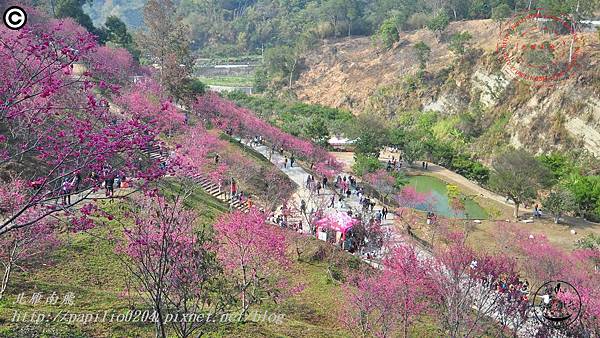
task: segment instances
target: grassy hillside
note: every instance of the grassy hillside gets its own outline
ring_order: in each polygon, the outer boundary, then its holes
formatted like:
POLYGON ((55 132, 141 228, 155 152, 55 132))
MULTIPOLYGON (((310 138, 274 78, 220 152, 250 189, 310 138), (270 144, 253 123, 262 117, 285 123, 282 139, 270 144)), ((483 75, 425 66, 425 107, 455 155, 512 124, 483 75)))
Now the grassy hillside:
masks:
MULTIPOLYGON (((87 232, 77 233, 63 233, 60 237, 62 241, 60 248, 48 254, 51 263, 25 272, 18 272, 14 275, 6 294, 0 303, 0 336, 7 337, 54 336, 77 337, 124 336, 145 336, 152 335, 152 326, 129 323, 95 323, 84 325, 62 322, 18 323, 12 322, 16 312, 21 314, 34 312, 52 316, 60 311, 74 313, 102 313, 107 310, 112 313, 122 313, 132 308, 125 298, 120 296, 125 288, 127 273, 114 250, 114 245, 107 239, 111 233, 120 236, 122 227, 117 221, 111 221, 104 226, 99 226, 87 232), (73 306, 46 305, 44 300, 54 292, 62 299, 67 293, 72 292, 75 297, 73 306), (28 303, 35 292, 41 292, 44 297, 40 303, 34 306, 28 303), (26 304, 20 305, 14 304, 19 293, 24 293, 26 304)), ((189 198, 188 205, 199 212, 201 224, 210 224, 229 208, 198 188, 189 198)), ((102 209, 120 218, 128 207, 129 200, 100 201, 102 209)), ((161 188, 166 194, 175 193, 181 183, 174 181, 169 181, 161 188)), ((134 308, 143 308, 141 303, 134 308)))
MULTIPOLYGON (((76 314, 87 313, 99 313, 101 319, 104 311, 111 313, 124 313, 130 309, 146 309, 141 300, 133 304, 121 296, 126 286, 127 273, 114 250, 113 244, 106 239, 111 233, 120 237, 121 226, 118 222, 113 221, 84 233, 61 233, 62 244, 59 249, 49 254, 50 264, 37 267, 33 270, 16 273, 4 298, 0 303, 0 337, 120 337, 153 336, 153 327, 147 324, 120 322, 91 323, 85 324, 53 321, 53 316, 67 312, 76 314), (71 291, 75 297, 73 306, 59 306, 64 296, 71 291), (44 302, 54 291, 60 298, 58 305, 48 305, 44 302), (28 303, 35 292, 41 292, 44 298, 35 306, 28 303), (14 304, 21 293, 25 294, 24 305, 14 304), (28 323, 13 321, 19 318, 16 313, 28 323), (29 316, 35 312, 34 319, 29 316)), ((270 336, 309 337, 337 337, 346 335, 338 323, 337 311, 340 307, 341 289, 338 282, 332 280, 327 270, 330 264, 328 256, 324 260, 312 259, 323 244, 319 241, 305 238, 303 259, 293 264, 290 276, 291 283, 300 282, 305 285, 305 290, 280 304, 265 304, 258 310, 284 314, 284 319, 281 325, 265 322, 221 325, 207 328, 214 332, 208 336, 270 336)), ((199 212, 201 224, 208 226, 220 215, 227 210, 226 206, 197 188, 188 200, 188 206, 199 212)), ((99 203, 103 209, 121 218, 130 201, 118 200, 99 203)), ((166 195, 177 193, 183 183, 176 181, 168 181, 161 188, 166 195)), ((338 251, 336 261, 347 262, 351 257, 338 251)))

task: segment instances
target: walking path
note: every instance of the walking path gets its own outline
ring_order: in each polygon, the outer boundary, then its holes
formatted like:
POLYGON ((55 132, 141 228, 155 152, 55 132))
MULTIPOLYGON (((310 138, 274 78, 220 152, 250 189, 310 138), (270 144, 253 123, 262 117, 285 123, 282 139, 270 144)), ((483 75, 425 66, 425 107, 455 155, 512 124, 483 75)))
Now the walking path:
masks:
MULTIPOLYGON (((410 168, 409 171, 414 173, 430 175, 441 179, 451 184, 456 185, 473 192, 481 198, 491 200, 507 208, 514 209, 514 203, 511 201, 507 202, 506 197, 501 196, 482 187, 476 183, 452 171, 438 165, 428 162, 428 170, 422 170, 418 168, 410 168)), ((578 217, 566 216, 562 216, 561 219, 563 223, 578 227, 586 227, 595 226, 600 227, 600 223, 595 223, 578 217)), ((519 208, 519 217, 530 216, 533 214, 533 209, 521 205, 519 208)), ((543 218, 551 222, 551 217, 546 213, 543 218)))
MULTIPOLYGON (((264 145, 259 145, 246 141, 245 145, 252 148, 267 158, 293 181, 298 185, 298 188, 292 197, 294 201, 294 205, 299 206, 302 199, 307 203, 307 212, 312 209, 317 210, 319 206, 328 205, 332 196, 335 196, 334 208, 327 208, 326 213, 341 212, 346 212, 351 209, 353 214, 362 213, 362 207, 359 198, 353 188, 350 198, 345 197, 343 202, 339 202, 338 195, 332 190, 331 186, 333 182, 328 183, 328 187, 322 189, 319 199, 315 200, 314 195, 306 186, 306 182, 310 173, 296 164, 292 168, 288 165, 284 167, 285 160, 284 156, 277 152, 270 153, 270 148, 264 145)), ((395 245, 406 241, 404 237, 395 230, 395 220, 397 216, 390 210, 386 219, 382 220, 381 225, 382 229, 389 235, 390 244, 395 245)), ((302 218, 301 212, 297 212, 287 219, 289 224, 297 224, 302 218)), ((382 203, 371 197, 371 201, 377 202, 372 212, 374 213, 383 208, 382 203)), ((307 222, 302 222, 303 226, 302 232, 307 234, 311 232, 307 222)), ((382 252, 372 252, 376 258, 380 258, 382 252)), ((340 176, 351 176, 347 173, 341 173, 340 176)))
MULTIPOLYGON (((105 194, 103 186, 97 192, 91 188, 87 188, 79 192, 70 194, 72 204, 61 205, 62 198, 61 194, 55 198, 49 200, 45 205, 59 206, 66 209, 69 208, 78 209, 83 206, 82 201, 87 200, 94 201, 104 199, 109 199, 125 197, 137 190, 133 187, 127 188, 122 188, 115 186, 113 195, 109 197, 105 194)), ((216 184, 209 180, 205 175, 199 172, 193 174, 188 177, 200 186, 205 192, 233 208, 246 212, 249 210, 247 203, 243 203, 238 199, 234 199, 216 184)), ((163 163, 168 163, 169 159, 168 152, 156 146, 145 151, 151 159, 159 161, 163 163)), ((130 177, 129 182, 134 183, 130 177)))
MULTIPOLYGON (((408 167, 409 173, 424 175, 429 175, 441 179, 446 182, 458 186, 468 194, 477 196, 476 200, 483 201, 488 200, 504 209, 506 215, 512 215, 514 207, 514 203, 507 201, 505 197, 486 189, 475 182, 470 180, 463 176, 448 169, 428 161, 428 170, 423 170, 419 167, 408 167)), ((594 223, 579 217, 563 216, 561 219, 563 223, 573 226, 583 228, 596 227, 600 230, 600 223, 594 223)), ((331 154, 344 164, 348 169, 354 164, 354 153, 348 152, 332 152, 331 154)), ((380 160, 386 162, 393 157, 398 158, 398 154, 386 150, 381 152, 380 160)), ((519 210, 520 217, 527 213, 531 214, 533 209, 520 206, 519 210)), ((546 213, 543 218, 552 221, 546 213)), ((404 163, 403 167, 407 167, 404 163)), ((421 164, 421 161, 416 162, 421 164)))
MULTIPOLYGON (((307 209, 316 208, 316 204, 310 204, 311 191, 306 187, 306 180, 309 174, 305 169, 296 165, 295 167, 284 166, 286 161, 283 155, 276 152, 270 154, 270 150, 267 146, 254 144, 247 141, 246 145, 252 148, 267 158, 299 186, 293 197, 297 202, 302 199, 306 200, 308 205, 307 209)), ((405 238, 395 230, 394 224, 395 214, 390 212, 387 219, 382 221, 382 227, 386 228, 392 236, 389 244, 393 246, 407 242, 405 238)), ((541 324, 535 320, 532 314, 530 314, 525 324, 518 329, 518 335, 521 337, 534 337, 541 324)), ((335 208, 330 208, 328 212, 339 211, 346 211, 350 209, 354 211, 360 211, 362 207, 359 202, 358 196, 353 192, 350 198, 345 199, 347 205, 343 206, 336 200, 335 208)), ((490 308, 494 304, 487 304, 490 302, 485 295, 484 287, 480 285, 482 294, 475 296, 474 303, 484 308, 490 308)), ((502 319, 503 315, 496 310, 488 311, 484 310, 488 316, 498 321, 502 319)), ((415 247, 420 258, 432 258, 431 253, 419 247, 415 247)), ((335 194, 328 186, 321 195, 328 200, 331 196, 335 194)), ((367 263, 377 268, 382 268, 378 260, 369 260, 362 257, 367 263)), ((447 170, 438 166, 433 167, 430 163, 430 168, 441 171, 447 170)), ((376 254, 378 259, 382 253, 387 248, 382 248, 382 250, 376 254)), ((382 209, 378 202, 379 206, 374 209, 374 211, 382 209)), ((308 229, 302 229, 305 233, 311 231, 308 229)), ((350 176, 346 172, 340 175, 350 176)), ((535 308, 531 311, 536 311, 539 309, 535 308)), ((508 327, 513 327, 509 322, 508 327)), ((472 306, 476 309, 476 305, 472 306)))

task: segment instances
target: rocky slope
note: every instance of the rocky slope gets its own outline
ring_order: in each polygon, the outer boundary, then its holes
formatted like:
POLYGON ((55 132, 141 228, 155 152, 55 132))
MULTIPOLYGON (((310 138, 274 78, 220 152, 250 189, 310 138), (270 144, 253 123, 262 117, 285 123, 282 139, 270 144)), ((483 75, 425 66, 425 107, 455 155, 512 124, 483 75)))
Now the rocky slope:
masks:
MULTIPOLYGON (((517 147, 524 147, 534 152, 549 151, 553 149, 582 148, 600 157, 600 46, 596 32, 580 32, 583 48, 572 76, 552 86, 539 86, 518 77, 508 70, 505 62, 498 57, 497 48, 501 44, 499 24, 490 20, 454 22, 439 40, 432 32, 424 30, 401 34, 401 42, 388 51, 383 51, 369 38, 357 38, 326 42, 305 57, 303 71, 294 89, 298 99, 308 102, 347 108, 356 113, 367 111, 391 117, 401 111, 416 110, 432 110, 447 114, 460 114, 477 106, 483 112, 486 128, 500 127, 502 143, 509 143, 517 147), (472 35, 471 50, 461 59, 449 51, 448 36, 466 30, 472 35), (432 50, 423 81, 414 86, 414 76, 418 68, 414 45, 423 40, 432 50)), ((487 143, 481 139, 482 146, 479 150, 485 152, 487 143)))

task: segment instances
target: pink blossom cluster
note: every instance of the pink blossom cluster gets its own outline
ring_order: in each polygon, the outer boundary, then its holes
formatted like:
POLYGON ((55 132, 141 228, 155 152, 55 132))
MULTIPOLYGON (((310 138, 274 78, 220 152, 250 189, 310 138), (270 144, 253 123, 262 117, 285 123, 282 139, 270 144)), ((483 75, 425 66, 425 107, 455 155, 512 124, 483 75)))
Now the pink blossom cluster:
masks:
POLYGON ((150 77, 145 77, 125 90, 122 95, 116 98, 115 102, 120 109, 135 118, 156 126, 160 132, 171 133, 181 127, 185 124, 185 116, 166 93, 160 84, 150 77))
POLYGON ((217 251, 217 256, 227 273, 235 280, 243 310, 246 311, 250 305, 262 301, 257 296, 267 294, 277 298, 284 289, 280 274, 291 263, 287 255, 287 243, 286 238, 281 230, 267 223, 267 215, 254 208, 247 213, 238 211, 225 215, 214 224, 218 246, 217 251))
MULTIPOLYGON (((63 183, 80 174, 79 188, 97 188, 106 175, 114 175, 116 170, 126 173, 128 177, 155 178, 161 174, 144 153, 154 141, 159 130, 156 118, 162 118, 171 125, 180 119, 176 108, 168 102, 160 102, 157 107, 147 100, 138 104, 148 106, 145 110, 137 105, 136 110, 153 113, 155 117, 149 118, 135 112, 121 113, 111 111, 106 97, 98 96, 99 92, 113 92, 123 84, 112 82, 116 75, 118 81, 124 80, 132 67, 132 61, 125 51, 98 47, 94 37, 71 19, 53 20, 32 9, 27 27, 16 32, 0 26, 0 126, 0 166, 16 167, 30 179, 25 180, 24 200, 12 209, 0 223, 0 234, 32 223, 19 221, 19 216, 29 209, 47 205, 60 196, 63 183), (74 70, 83 62, 88 69, 82 73, 74 70), (146 158, 146 165, 140 166, 140 158, 146 158)), ((41 218, 66 208, 41 208, 47 211, 41 218)), ((12 178, 2 184, 17 184, 12 178)), ((77 197, 75 204, 84 200, 77 197)))
POLYGON ((208 93, 199 97, 193 107, 194 111, 210 121, 219 128, 245 138, 252 138, 259 135, 277 149, 282 148, 293 153, 297 156, 306 159, 316 166, 319 174, 328 176, 332 176, 341 169, 341 164, 325 150, 307 141, 286 133, 262 120, 249 110, 238 106, 234 103, 221 97, 215 93, 208 93))

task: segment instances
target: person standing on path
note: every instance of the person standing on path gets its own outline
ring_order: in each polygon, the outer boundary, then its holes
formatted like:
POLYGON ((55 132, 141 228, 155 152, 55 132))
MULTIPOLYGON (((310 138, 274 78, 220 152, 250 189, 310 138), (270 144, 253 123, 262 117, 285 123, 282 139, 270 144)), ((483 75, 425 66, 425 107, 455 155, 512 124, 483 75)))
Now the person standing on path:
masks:
POLYGON ((67 204, 71 204, 70 198, 71 188, 71 184, 69 179, 65 178, 63 182, 61 187, 62 203, 63 205, 67 204))
POLYGON ((290 158, 290 168, 292 168, 294 164, 295 160, 293 153, 290 158))
POLYGON ((345 202, 344 195, 340 195, 339 197, 340 207, 343 209, 345 209, 347 206, 345 202))
POLYGON ((302 199, 301 202, 300 209, 303 215, 306 215, 306 204, 305 200, 302 199))
POLYGON ((71 187, 71 192, 78 193, 81 180, 82 179, 79 170, 75 172, 75 174, 72 179, 70 189, 71 187))
POLYGON ((231 197, 232 201, 233 199, 236 195, 237 191, 237 188, 235 180, 232 177, 231 182, 231 197))
POLYGON ((284 159, 284 166, 283 167, 284 169, 287 168, 287 164, 288 160, 287 155, 284 159))
POLYGON ((110 173, 109 173, 105 180, 105 193, 106 197, 113 197, 114 193, 114 184, 115 178, 114 174, 110 173))
POLYGON ((335 196, 336 195, 332 194, 328 208, 335 208, 335 196))
POLYGON ((324 189, 325 188, 327 187, 328 180, 326 176, 324 176, 322 180, 323 184, 322 183, 324 189))

